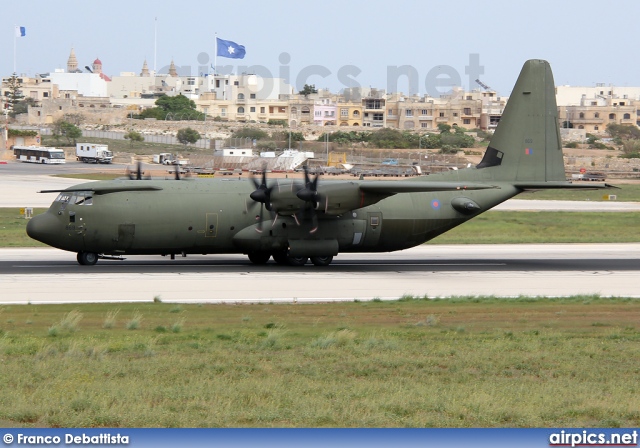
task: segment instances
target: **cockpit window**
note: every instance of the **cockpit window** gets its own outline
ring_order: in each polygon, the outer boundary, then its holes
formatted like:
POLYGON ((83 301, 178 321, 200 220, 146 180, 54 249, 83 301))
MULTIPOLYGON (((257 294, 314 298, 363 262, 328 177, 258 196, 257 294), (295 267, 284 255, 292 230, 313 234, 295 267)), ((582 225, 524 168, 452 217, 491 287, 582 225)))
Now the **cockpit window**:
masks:
POLYGON ((77 205, 92 205, 92 192, 76 192, 74 196, 73 197, 74 203, 77 205))
POLYGON ((71 197, 72 196, 68 193, 60 193, 56 199, 55 202, 57 202, 68 203, 71 197))
POLYGON ((63 192, 59 194, 55 201, 61 203, 65 206, 70 203, 76 205, 92 205, 93 195, 92 191, 78 191, 80 192, 67 193, 63 192))

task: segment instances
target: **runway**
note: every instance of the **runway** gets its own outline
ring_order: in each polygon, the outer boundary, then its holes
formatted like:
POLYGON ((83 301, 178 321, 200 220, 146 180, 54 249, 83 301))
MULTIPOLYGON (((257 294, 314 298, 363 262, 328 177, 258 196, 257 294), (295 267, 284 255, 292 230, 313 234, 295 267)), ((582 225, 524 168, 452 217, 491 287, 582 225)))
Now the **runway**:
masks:
MULTIPOLYGON (((400 252, 376 254, 340 254, 329 267, 319 268, 309 265, 302 268, 281 267, 273 263, 263 266, 252 265, 244 255, 194 256, 172 260, 158 256, 132 257, 124 261, 101 260, 96 266, 78 266, 74 254, 53 249, 0 249, 0 303, 33 303, 151 301, 156 297, 172 302, 314 301, 396 299, 405 294, 433 297, 447 297, 459 295, 534 296, 565 296, 579 294, 640 297, 640 243, 630 244, 546 245, 425 245, 400 252)), ((11 193, 0 200, 1 207, 48 207, 56 195, 36 193, 44 189, 62 189, 84 181, 46 176, 43 170, 78 171, 76 165, 86 169, 84 164, 72 163, 62 167, 12 163, 1 167, 0 186, 11 193)), ((541 201, 512 199, 499 206, 496 210, 635 211, 640 211, 640 203, 603 202, 541 201)))
POLYGON ((310 265, 300 268, 284 267, 271 263, 265 266, 253 265, 242 255, 195 256, 173 260, 156 256, 132 257, 124 261, 101 260, 96 266, 78 266, 74 254, 52 249, 0 249, 0 303, 148 302, 157 297, 166 302, 235 302, 282 301, 289 302, 388 299, 396 299, 406 294, 433 297, 446 297, 462 295, 511 297, 521 295, 544 296, 566 296, 578 294, 597 294, 608 296, 640 297, 640 243, 624 244, 527 245, 425 245, 399 252, 382 254, 340 254, 329 267, 319 268, 310 265))

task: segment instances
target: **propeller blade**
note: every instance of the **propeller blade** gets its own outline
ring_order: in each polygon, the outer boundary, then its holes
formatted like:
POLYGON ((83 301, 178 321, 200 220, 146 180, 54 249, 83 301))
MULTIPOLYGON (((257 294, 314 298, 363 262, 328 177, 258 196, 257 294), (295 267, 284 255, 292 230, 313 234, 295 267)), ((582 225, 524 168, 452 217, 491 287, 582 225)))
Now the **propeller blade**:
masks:
POLYGON ((180 169, 178 165, 176 165, 174 173, 175 177, 175 180, 180 180, 180 169))
POLYGON ((308 165, 303 166, 304 171, 305 181, 304 187, 299 190, 296 194, 298 198, 306 202, 311 202, 314 208, 317 207, 319 196, 317 190, 317 186, 318 182, 319 174, 317 174, 312 181, 309 175, 308 165))
POLYGON ((142 180, 142 162, 140 161, 137 162, 136 176, 136 180, 142 180))
POLYGON ((315 233, 318 229, 319 225, 318 220, 317 213, 312 208, 312 219, 311 217, 312 223, 312 229, 308 232, 312 234, 315 233))
POLYGON ((271 201, 270 197, 273 187, 267 187, 266 168, 266 163, 262 169, 261 183, 252 175, 250 177, 254 185, 255 189, 249 196, 256 203, 261 203, 259 221, 256 230, 260 234, 263 229, 262 229, 264 217, 264 208, 271 212, 271 201))
POLYGON ((250 194, 250 198, 256 202, 262 203, 267 210, 271 210, 270 195, 271 195, 272 187, 267 187, 266 172, 266 166, 263 170, 261 184, 252 176, 251 177, 253 183, 256 189, 250 194))
POLYGON ((260 208, 260 212, 258 226, 257 224, 256 230, 258 233, 262 233, 263 217, 264 205, 261 205, 260 208))
POLYGON ((304 174, 304 186, 296 192, 297 197, 304 202, 299 211, 300 218, 295 215, 296 222, 300 225, 300 221, 311 221, 311 228, 310 233, 314 233, 318 230, 319 222, 316 210, 320 202, 320 196, 317 190, 319 176, 319 172, 312 180, 309 174, 308 166, 303 166, 304 174))

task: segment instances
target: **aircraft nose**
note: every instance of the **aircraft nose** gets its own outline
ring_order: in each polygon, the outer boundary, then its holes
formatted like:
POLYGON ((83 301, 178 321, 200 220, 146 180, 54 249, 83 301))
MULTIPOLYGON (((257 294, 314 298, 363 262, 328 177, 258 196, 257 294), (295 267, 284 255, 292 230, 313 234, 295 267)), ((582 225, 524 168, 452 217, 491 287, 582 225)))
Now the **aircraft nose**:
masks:
POLYGON ((28 236, 38 241, 48 244, 50 244, 51 238, 57 233, 56 231, 58 227, 58 221, 55 216, 54 216, 49 213, 43 213, 45 214, 38 215, 32 218, 28 223, 26 229, 28 236))

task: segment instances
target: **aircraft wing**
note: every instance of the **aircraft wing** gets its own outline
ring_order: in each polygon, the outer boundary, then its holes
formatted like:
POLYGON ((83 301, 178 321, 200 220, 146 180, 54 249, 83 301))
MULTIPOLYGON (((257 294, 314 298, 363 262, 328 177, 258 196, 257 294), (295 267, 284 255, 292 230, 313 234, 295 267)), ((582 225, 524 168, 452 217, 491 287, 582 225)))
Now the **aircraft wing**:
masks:
POLYGON ((619 187, 606 183, 599 183, 583 182, 577 183, 558 181, 543 181, 541 182, 518 182, 514 183, 514 187, 524 190, 533 190, 556 189, 581 189, 585 190, 604 189, 619 189, 619 187))
POLYGON ((493 185, 481 183, 447 182, 409 182, 387 181, 372 181, 359 184, 360 190, 367 193, 392 194, 418 192, 460 191, 469 190, 474 190, 495 189, 500 187, 493 185))
POLYGON ((149 185, 106 185, 102 186, 96 185, 95 186, 73 187, 65 189, 51 190, 43 190, 38 193, 54 193, 67 192, 90 191, 94 192, 96 194, 103 194, 130 191, 155 191, 162 190, 162 187, 149 185))

